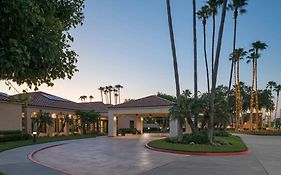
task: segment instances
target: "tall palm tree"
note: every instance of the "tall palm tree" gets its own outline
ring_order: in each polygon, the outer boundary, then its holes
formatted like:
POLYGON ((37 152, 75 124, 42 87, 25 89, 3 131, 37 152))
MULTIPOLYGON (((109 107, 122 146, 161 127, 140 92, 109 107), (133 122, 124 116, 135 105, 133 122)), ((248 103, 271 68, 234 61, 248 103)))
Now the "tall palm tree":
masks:
POLYGON ((281 90, 281 85, 277 85, 274 87, 274 91, 276 92, 276 106, 274 120, 274 127, 276 127, 276 120, 278 108, 279 98, 279 94, 281 90))
POLYGON ((91 103, 94 97, 91 95, 89 97, 91 103))
POLYGON ((204 47, 204 58, 205 64, 207 85, 208 93, 210 93, 210 85, 209 74, 208 61, 207 57, 206 40, 206 24, 207 20, 211 14, 211 12, 209 8, 210 7, 206 5, 202 7, 197 13, 197 17, 202 21, 203 29, 203 38, 204 36, 203 40, 204 44, 203 43, 204 47))
MULTIPOLYGON (((277 86, 277 83, 273 81, 269 81, 266 86, 266 88, 270 90, 271 94, 271 97, 273 97, 273 88, 277 86)), ((271 128, 271 121, 272 111, 270 108, 268 119, 268 127, 271 128)))
POLYGON ((115 106, 117 103, 118 92, 117 88, 114 87, 113 90, 114 94, 115 106))
MULTIPOLYGON (((249 0, 232 0, 232 4, 231 2, 228 6, 233 12, 234 25, 233 36, 233 53, 236 48, 236 42, 237 26, 237 19, 239 14, 243 14, 247 12, 245 8, 246 7, 248 3, 246 2, 249 0)), ((230 91, 232 82, 233 70, 234 63, 232 60, 231 67, 230 76, 228 90, 228 98, 230 91)))
POLYGON ((105 88, 103 87, 99 87, 98 90, 99 90, 101 94, 101 99, 103 103, 103 92, 105 88))
POLYGON ((240 68, 239 64, 240 60, 244 58, 245 57, 247 53, 243 48, 238 48, 240 49, 235 49, 233 53, 231 53, 230 58, 231 62, 232 61, 234 69, 235 88, 236 110, 236 129, 238 129, 242 126, 243 122, 241 119, 242 119, 242 98, 241 94, 240 77, 240 68))
POLYGON ((84 103, 87 98, 87 96, 85 95, 83 95, 78 98, 81 100, 82 103, 84 100, 84 103))
POLYGON ((107 85, 107 89, 109 93, 109 103, 112 104, 111 98, 112 100, 111 95, 111 94, 113 90, 113 86, 109 85, 108 87, 107 85))
MULTIPOLYGON (((174 39, 173 24, 171 11, 170 0, 166 0, 167 12, 168 22, 170 38, 170 43, 172 52, 173 60, 174 72, 175 80, 176 90, 177 104, 178 110, 180 107, 180 97, 181 99, 180 91, 179 76, 178 72, 177 57, 175 43, 174 39)), ((181 140, 183 136, 182 133, 182 123, 179 119, 178 121, 178 136, 179 140, 181 140)))
MULTIPOLYGON (((258 59, 260 56, 260 51, 264 50, 268 47, 267 44, 260 41, 255 41, 257 42, 252 43, 252 48, 249 50, 250 54, 248 62, 251 61, 252 61, 253 73, 252 86, 251 101, 250 118, 251 120, 253 116, 253 112, 254 94, 255 96, 255 103, 256 117, 256 121, 257 121, 259 114, 258 97, 258 84, 257 86, 258 80, 258 73, 257 75, 258 69, 258 59), (253 92, 255 91, 255 93, 253 92), (255 87, 255 90, 254 89, 255 87)), ((253 129, 251 125, 250 124, 250 129, 253 129)))
POLYGON ((213 143, 214 122, 214 103, 216 91, 216 86, 218 70, 219 62, 220 58, 220 54, 221 50, 223 33, 224 29, 225 19, 227 7, 227 0, 223 0, 222 14, 221 17, 219 30, 217 44, 215 59, 214 68, 212 76, 212 84, 210 100, 210 121, 208 127, 208 138, 210 143, 213 143))
POLYGON ((114 88, 117 88, 118 92, 118 103, 120 104, 121 90, 123 87, 122 85, 118 84, 114 86, 116 87, 114 88))
POLYGON ((104 91, 102 92, 104 92, 106 104, 108 104, 108 91, 106 87, 105 87, 104 91))
POLYGON ((214 65, 214 61, 215 53, 214 51, 215 45, 214 46, 215 42, 216 24, 216 17, 218 5, 219 7, 222 3, 222 0, 210 0, 208 1, 207 2, 207 3, 210 9, 212 16, 213 27, 212 32, 212 52, 211 59, 212 63, 211 61, 212 65, 212 72, 213 74, 214 65))
MULTIPOLYGON (((198 98, 198 80, 197 63, 197 42, 196 19, 196 4, 195 0, 192 0, 193 12, 193 36, 194 52, 194 97, 196 101, 198 98)), ((197 129, 198 123, 198 116, 196 115, 194 115, 194 121, 196 129, 197 129)))

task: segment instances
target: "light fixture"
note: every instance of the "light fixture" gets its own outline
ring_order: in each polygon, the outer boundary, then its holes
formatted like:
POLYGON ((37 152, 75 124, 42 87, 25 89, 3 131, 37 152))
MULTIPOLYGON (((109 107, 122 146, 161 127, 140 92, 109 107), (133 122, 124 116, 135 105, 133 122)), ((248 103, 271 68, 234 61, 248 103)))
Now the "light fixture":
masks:
POLYGON ((143 121, 143 117, 141 117, 141 121, 143 121))
POLYGON ((113 120, 116 121, 118 119, 115 117, 113 117, 113 120))

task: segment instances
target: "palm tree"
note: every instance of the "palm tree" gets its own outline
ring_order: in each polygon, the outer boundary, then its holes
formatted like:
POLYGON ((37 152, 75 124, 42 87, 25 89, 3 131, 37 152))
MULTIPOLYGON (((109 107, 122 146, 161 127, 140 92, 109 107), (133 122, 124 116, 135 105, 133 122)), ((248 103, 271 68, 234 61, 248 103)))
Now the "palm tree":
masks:
MULTIPOLYGON (((243 14, 247 12, 245 8, 246 5, 247 7, 247 0, 232 0, 232 4, 231 2, 228 6, 233 12, 234 25, 233 40, 233 53, 236 48, 236 42, 237 26, 237 19, 239 14, 243 14)), ((230 76, 228 90, 228 96, 229 98, 229 94, 231 87, 233 73, 233 69, 234 63, 232 60, 231 67, 230 76)))
POLYGON ((204 43, 204 56, 206 72, 207 82, 208 93, 210 93, 210 85, 209 74, 208 61, 207 57, 206 40, 206 24, 207 20, 211 14, 209 7, 206 5, 202 7, 197 13, 197 17, 201 20, 202 20, 203 28, 203 33, 204 39, 203 37, 204 43))
MULTIPOLYGON (((277 86, 277 83, 273 81, 269 81, 267 84, 266 88, 270 90, 271 94, 271 98, 273 95, 272 96, 273 93, 273 88, 277 86)), ((271 120, 272 110, 270 110, 268 118, 268 127, 271 128, 271 120)))
POLYGON ((117 103, 118 92, 117 88, 114 87, 113 89, 115 102, 115 106, 117 103))
POLYGON ((87 96, 85 95, 83 95, 78 98, 81 100, 82 103, 84 100, 84 103, 87 98, 87 96))
POLYGON ((106 86, 109 93, 109 103, 112 104, 111 97, 111 93, 113 90, 113 86, 109 85, 110 86, 106 86))
POLYGON ((94 97, 91 95, 89 97, 91 103, 94 97))
MULTIPOLYGON (((195 0, 192 0, 193 12, 193 36, 194 52, 194 94, 195 102, 198 98, 198 81, 197 77, 198 79, 197 64, 197 43, 196 26, 196 4, 195 0)), ((198 116, 196 115, 194 115, 194 123, 197 130, 198 122, 198 116)))
POLYGON ((99 87, 98 90, 99 90, 101 94, 101 99, 103 103, 103 92, 105 88, 103 87, 99 87))
POLYGON ((115 85, 115 89, 116 87, 118 91, 118 102, 120 105, 120 98, 121 94, 120 96, 121 90, 123 87, 122 85, 118 84, 119 85, 115 85))
POLYGON ((212 144, 213 142, 214 122, 214 114, 215 110, 214 107, 214 103, 216 91, 216 86, 218 70, 219 62, 220 58, 220 54, 222 43, 223 32, 224 28, 225 20, 227 5, 227 0, 223 0, 223 4, 222 13, 221 17, 219 30, 217 44, 215 59, 214 68, 212 76, 212 84, 210 100, 210 119, 208 127, 208 138, 210 143, 212 144))
POLYGON ((108 93, 107 86, 106 86, 103 92, 104 92, 104 93, 106 100, 107 105, 108 103, 108 93))
MULTIPOLYGON (((176 103, 178 107, 179 109, 180 107, 180 101, 181 103, 180 97, 181 99, 180 90, 179 77, 178 70, 177 59, 175 43, 174 39, 173 24, 171 11, 170 0, 166 0, 167 9, 167 13, 169 29, 170 38, 170 42, 172 53, 173 58, 174 74, 175 78, 176 92, 177 101, 176 103)), ((178 139, 181 140, 182 140, 183 135, 182 134, 182 121, 181 123, 179 119, 178 122, 178 139)))
POLYGON ((252 62, 252 70, 253 68, 252 75, 252 84, 251 97, 250 116, 250 127, 251 131, 253 129, 252 124, 253 115, 254 101, 254 97, 255 99, 255 103, 256 117, 256 121, 257 121, 259 113, 258 98, 258 85, 257 87, 258 79, 257 73, 258 69, 257 70, 258 63, 258 59, 260 56, 260 51, 265 49, 268 47, 267 44, 261 42, 261 41, 257 41, 253 43, 252 44, 252 48, 249 50, 250 54, 248 57, 249 58, 247 62, 252 62))
POLYGON ((211 12, 212 16, 213 27, 212 32, 212 58, 211 56, 212 60, 212 72, 213 74, 214 64, 214 57, 215 51, 214 53, 215 44, 214 46, 215 42, 216 22, 216 17, 218 5, 219 7, 222 3, 222 0, 210 0, 208 1, 207 2, 207 3, 211 12))
POLYGON ((274 120, 274 127, 276 127, 276 120, 278 108, 279 98, 279 94, 281 90, 281 85, 278 85, 274 87, 274 91, 276 92, 276 106, 274 120))
POLYGON ((242 100, 240 82, 240 68, 239 64, 240 60, 244 58, 245 57, 247 53, 243 48, 238 48, 240 49, 235 49, 233 53, 231 53, 230 58, 231 56, 230 60, 232 61, 234 69, 235 89, 235 93, 236 101, 235 99, 236 113, 236 129, 239 129, 241 125, 242 127, 243 121, 241 120, 242 116, 242 100))

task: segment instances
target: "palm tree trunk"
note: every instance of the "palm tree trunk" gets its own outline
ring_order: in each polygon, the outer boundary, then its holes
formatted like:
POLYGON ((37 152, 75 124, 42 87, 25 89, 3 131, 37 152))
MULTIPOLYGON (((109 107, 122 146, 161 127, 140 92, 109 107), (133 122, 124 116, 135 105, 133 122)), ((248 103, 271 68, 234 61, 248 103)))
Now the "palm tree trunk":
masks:
MULTIPOLYGON (((176 88, 177 104, 179 108, 180 106, 180 90, 179 77, 178 70, 177 59, 175 43, 174 38, 173 25, 171 13, 170 0, 166 0, 167 8, 168 23, 169 27, 170 40, 171 50, 172 48, 173 62, 174 70, 175 82, 176 88)), ((182 140, 182 123, 179 119, 178 121, 179 126, 178 129, 178 136, 179 140, 182 140)))
MULTIPOLYGON (((235 51, 236 47, 236 42, 237 26, 237 9, 234 13, 234 21, 233 36, 233 52, 235 51)), ((227 99, 228 97, 228 103, 229 101, 229 97, 232 83, 233 71, 234 61, 232 60, 231 66, 230 77, 229 81, 227 99)))
POLYGON ((256 122, 255 126, 256 124, 256 129, 258 129, 259 119, 259 108, 258 93, 258 81, 257 66, 257 57, 255 60, 255 75, 256 73, 255 78, 255 98, 256 104, 255 102, 256 106, 255 104, 256 114, 256 122))
POLYGON ((119 97, 118 101, 119 99, 119 105, 120 103, 120 89, 118 89, 118 99, 119 97))
POLYGON ((250 130, 254 129, 253 128, 253 117, 254 101, 254 91, 255 75, 255 63, 253 59, 252 61, 252 81, 251 94, 250 109, 250 114, 249 118, 250 122, 249 120, 250 124, 250 130))
POLYGON ((101 94, 101 99, 103 103, 103 92, 101 91, 100 90, 101 94))
POLYGON ((204 54, 205 62, 206 74, 207 82, 208 94, 210 94, 210 87, 209 72, 208 63, 207 56, 206 41, 206 24, 203 24, 204 41, 204 54))
POLYGON ((220 57, 220 54, 222 43, 223 32, 224 28, 225 20, 227 5, 227 0, 224 0, 223 3, 222 13, 221 18, 217 44, 216 55, 215 59, 214 70, 212 76, 212 85, 210 103, 210 126, 208 126, 208 138, 210 143, 212 144, 213 142, 214 122, 214 103, 216 91, 216 86, 218 69, 220 57))
MULTIPOLYGON (((193 36, 194 52, 194 97, 196 101, 198 98, 198 81, 197 76, 198 78, 197 71, 197 43, 196 26, 196 4, 195 0, 192 0, 193 10, 193 36)), ((198 127, 198 115, 196 115, 198 114, 194 115, 194 124, 196 131, 198 127)))
POLYGON ((277 91, 277 95, 276 99, 277 97, 276 102, 276 106, 274 120, 274 127, 276 127, 276 121, 278 108, 279 98, 279 91, 277 91))
POLYGON ((212 37, 212 59, 211 57, 212 61, 211 59, 212 63, 212 73, 213 75, 214 67, 214 49, 215 45, 214 47, 215 37, 215 32, 216 24, 215 15, 213 12, 212 16, 213 22, 212 37))
POLYGON ((234 85, 235 89, 235 109, 236 123, 235 127, 237 131, 239 128, 239 124, 238 109, 238 101, 237 97, 238 99, 237 86, 237 71, 236 73, 237 69, 237 64, 238 63, 234 62, 234 83, 235 87, 234 85))
POLYGON ((238 58, 237 63, 237 74, 238 88, 237 86, 238 90, 238 115, 239 119, 240 129, 243 129, 243 123, 242 108, 242 97, 241 93, 240 78, 240 62, 238 58))

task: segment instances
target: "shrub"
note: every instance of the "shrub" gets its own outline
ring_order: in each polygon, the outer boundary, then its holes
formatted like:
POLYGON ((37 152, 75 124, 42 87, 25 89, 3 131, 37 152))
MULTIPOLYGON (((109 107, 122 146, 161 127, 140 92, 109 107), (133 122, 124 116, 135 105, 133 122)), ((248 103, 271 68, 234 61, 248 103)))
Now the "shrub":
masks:
POLYGON ((16 134, 20 134, 23 132, 19 130, 7 130, 5 131, 0 131, 0 135, 5 135, 16 134))
POLYGON ((118 130, 118 133, 123 134, 136 134, 137 133, 137 129, 135 128, 122 128, 118 130))
POLYGON ((214 132, 214 136, 228 137, 232 135, 228 132, 224 130, 215 130, 214 132))
POLYGON ((193 143, 198 144, 205 144, 209 142, 207 132, 203 131, 205 132, 200 132, 196 134, 185 134, 183 137, 182 143, 189 144, 193 142, 193 143))
POLYGON ((0 142, 16 141, 23 140, 27 140, 32 138, 32 136, 30 134, 21 132, 20 133, 10 134, 4 135, 0 135, 0 142))

